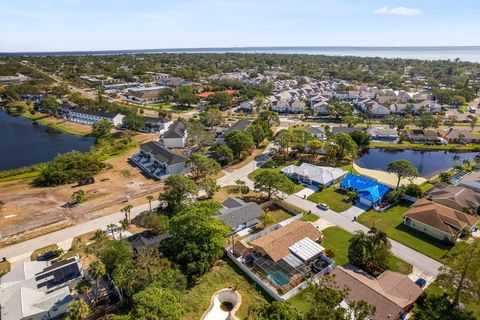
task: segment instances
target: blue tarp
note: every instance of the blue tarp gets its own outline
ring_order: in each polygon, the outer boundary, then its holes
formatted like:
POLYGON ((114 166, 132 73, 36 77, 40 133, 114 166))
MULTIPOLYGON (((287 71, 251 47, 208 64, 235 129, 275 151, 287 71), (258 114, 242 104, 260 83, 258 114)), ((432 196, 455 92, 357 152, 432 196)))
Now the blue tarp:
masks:
POLYGON ((379 183, 364 177, 349 173, 342 181, 340 185, 345 189, 352 189, 356 190, 358 196, 373 202, 377 202, 378 201, 391 190, 388 186, 379 183))

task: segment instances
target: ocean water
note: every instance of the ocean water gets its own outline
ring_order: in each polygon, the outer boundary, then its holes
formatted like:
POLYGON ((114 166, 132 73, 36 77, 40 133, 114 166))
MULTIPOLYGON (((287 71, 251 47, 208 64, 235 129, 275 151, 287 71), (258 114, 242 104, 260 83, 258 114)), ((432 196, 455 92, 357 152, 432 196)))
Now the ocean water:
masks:
POLYGON ((314 47, 242 47, 220 48, 193 48, 159 49, 117 50, 91 51, 48 52, 32 52, 0 53, 0 56, 39 56, 52 55, 56 56, 77 55, 104 55, 127 54, 179 53, 256 53, 279 54, 300 54, 319 55, 342 56, 376 57, 410 59, 433 60, 454 60, 458 58, 463 61, 475 62, 480 63, 480 46, 471 46, 457 47, 453 46, 435 47, 326 47, 316 46, 314 47))

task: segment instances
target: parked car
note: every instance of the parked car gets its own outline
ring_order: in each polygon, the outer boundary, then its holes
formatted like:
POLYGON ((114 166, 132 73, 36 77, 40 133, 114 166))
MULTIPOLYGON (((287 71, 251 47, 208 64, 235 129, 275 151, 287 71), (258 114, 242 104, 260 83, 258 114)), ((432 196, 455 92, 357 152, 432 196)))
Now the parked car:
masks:
POLYGON ((53 259, 59 256, 58 252, 56 251, 50 250, 38 256, 37 257, 37 261, 48 261, 53 259))
POLYGON ((421 288, 424 288, 426 285, 427 281, 425 279, 421 278, 420 278, 416 280, 415 283, 416 284, 421 288))
POLYGON ((322 210, 329 210, 329 206, 327 204, 323 203, 319 203, 318 205, 317 203, 317 208, 318 208, 322 210))

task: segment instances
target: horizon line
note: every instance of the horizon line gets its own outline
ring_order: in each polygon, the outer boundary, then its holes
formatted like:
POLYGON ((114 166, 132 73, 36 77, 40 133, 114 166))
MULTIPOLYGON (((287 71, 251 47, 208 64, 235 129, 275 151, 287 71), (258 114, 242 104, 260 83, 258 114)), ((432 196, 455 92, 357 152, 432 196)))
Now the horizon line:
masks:
POLYGON ((295 49, 316 48, 333 49, 338 48, 343 49, 347 48, 358 49, 427 49, 449 48, 480 48, 480 45, 440 45, 418 46, 411 45, 407 46, 359 46, 337 45, 313 46, 304 45, 300 46, 237 46, 215 47, 189 47, 167 48, 148 48, 126 49, 109 49, 87 50, 64 50, 42 51, 1 51, 0 56, 19 55, 57 54, 80 53, 113 53, 117 52, 119 53, 148 52, 177 52, 197 50, 226 50, 230 49, 235 50, 247 49, 251 50, 260 49, 295 49))

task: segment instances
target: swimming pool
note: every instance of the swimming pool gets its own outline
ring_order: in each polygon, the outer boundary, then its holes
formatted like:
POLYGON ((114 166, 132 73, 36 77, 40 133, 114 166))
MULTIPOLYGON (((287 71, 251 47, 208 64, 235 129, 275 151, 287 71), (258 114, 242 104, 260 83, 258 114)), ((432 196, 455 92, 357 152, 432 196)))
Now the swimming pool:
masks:
POLYGON ((290 278, 285 274, 283 272, 274 270, 269 270, 271 271, 265 271, 267 278, 273 283, 278 286, 282 286, 286 285, 290 282, 290 278))

